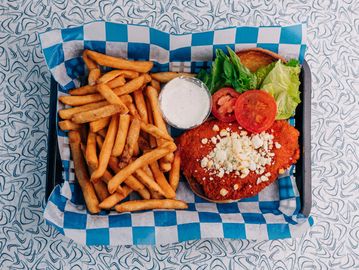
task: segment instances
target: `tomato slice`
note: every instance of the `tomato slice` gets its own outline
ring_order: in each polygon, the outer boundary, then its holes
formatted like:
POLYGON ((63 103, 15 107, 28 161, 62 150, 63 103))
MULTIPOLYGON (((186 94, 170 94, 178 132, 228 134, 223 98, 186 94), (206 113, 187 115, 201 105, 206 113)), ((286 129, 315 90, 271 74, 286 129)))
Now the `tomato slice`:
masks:
POLYGON ((264 91, 258 90, 249 90, 240 95, 237 100, 235 106, 235 116, 237 121, 242 127, 251 132, 255 133, 259 133, 266 130, 271 127, 275 120, 275 117, 277 112, 277 108, 275 100, 270 94, 264 91))
POLYGON ((212 114, 219 120, 225 122, 231 122, 235 121, 235 117, 234 110, 236 101, 240 94, 236 92, 233 88, 223 88, 219 90, 212 96, 212 114))

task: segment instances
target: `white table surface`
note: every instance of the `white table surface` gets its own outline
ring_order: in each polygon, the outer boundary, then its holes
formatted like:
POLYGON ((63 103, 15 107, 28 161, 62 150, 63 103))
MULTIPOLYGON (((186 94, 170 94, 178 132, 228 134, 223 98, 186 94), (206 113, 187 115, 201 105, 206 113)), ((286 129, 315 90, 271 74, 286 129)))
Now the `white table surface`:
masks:
POLYGON ((273 0, 255 1, 251 4, 234 1, 197 1, 185 0, 157 2, 153 0, 144 1, 86 0, 75 1, 59 0, 41 1, 37 0, 11 1, 1 0, 0 5, 0 269, 185 269, 353 269, 359 266, 359 123, 359 11, 359 0, 335 1, 277 1, 273 0), (211 240, 193 241, 154 247, 123 246, 119 247, 84 247, 62 236, 44 222, 42 215, 45 204, 44 196, 45 192, 50 74, 45 65, 37 34, 48 29, 78 25, 98 19, 117 22, 144 24, 163 30, 178 33, 205 30, 235 25, 251 25, 288 24, 308 21, 308 49, 306 58, 312 70, 312 169, 313 201, 312 214, 315 224, 301 239, 289 239, 281 241, 211 240))

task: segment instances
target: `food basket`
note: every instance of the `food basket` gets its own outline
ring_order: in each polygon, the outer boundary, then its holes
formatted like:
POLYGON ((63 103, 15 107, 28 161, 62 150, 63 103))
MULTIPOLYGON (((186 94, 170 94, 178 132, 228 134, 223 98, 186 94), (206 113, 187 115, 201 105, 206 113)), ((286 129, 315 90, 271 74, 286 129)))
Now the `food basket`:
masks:
MULTIPOLYGON (((52 30, 41 34, 40 38, 46 62, 52 74, 50 95, 48 149, 46 192, 47 204, 44 215, 47 222, 52 225, 61 233, 80 243, 90 245, 165 244, 181 241, 209 238, 260 239, 276 239, 301 236, 314 222, 309 215, 311 207, 310 115, 311 85, 311 76, 309 67, 304 59, 306 44, 305 36, 306 26, 301 24, 288 26, 256 27, 234 27, 199 33, 173 35, 145 26, 129 25, 97 21, 82 26, 66 29, 52 30), (301 102, 297 108, 295 117, 289 120, 300 132, 299 140, 301 153, 299 161, 277 180, 257 195, 235 203, 223 204, 211 203, 194 195, 184 178, 181 179, 176 197, 187 202, 190 207, 186 210, 164 210, 144 211, 136 213, 117 213, 113 211, 103 211, 98 215, 90 215, 84 206, 81 190, 76 182, 68 144, 67 134, 57 128, 57 112, 62 106, 58 101, 58 95, 65 95, 70 89, 80 86, 80 79, 86 72, 80 55, 85 48, 130 59, 155 61, 153 71, 172 71, 197 72, 202 68, 209 68, 217 48, 225 49, 227 45, 236 51, 253 47, 260 47, 271 50, 284 56, 298 58, 302 64, 300 79, 301 102)), ((181 131, 172 129, 172 136, 178 136, 181 131)))

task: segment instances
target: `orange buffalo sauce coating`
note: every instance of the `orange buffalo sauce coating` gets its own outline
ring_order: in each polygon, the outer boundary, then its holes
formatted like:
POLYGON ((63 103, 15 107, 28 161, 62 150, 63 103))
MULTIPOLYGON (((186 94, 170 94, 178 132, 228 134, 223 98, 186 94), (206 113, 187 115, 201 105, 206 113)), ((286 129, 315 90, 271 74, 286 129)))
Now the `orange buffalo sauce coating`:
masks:
POLYGON ((234 200, 253 196, 277 179, 279 173, 282 173, 299 159, 299 146, 298 142, 299 132, 285 121, 275 121, 271 128, 269 128, 266 132, 274 135, 273 143, 281 146, 277 148, 273 147, 272 151, 274 154, 271 165, 266 165, 264 174, 258 174, 252 171, 244 178, 234 172, 218 177, 216 174, 201 167, 201 160, 206 156, 214 149, 215 145, 209 142, 203 143, 220 134, 220 130, 229 129, 233 132, 240 132, 244 130, 235 123, 226 123, 215 120, 209 120, 200 126, 185 133, 178 139, 178 144, 181 157, 181 168, 184 174, 188 178, 195 178, 197 182, 201 185, 205 194, 209 199, 216 200, 234 200), (258 178, 265 174, 269 175, 268 180, 258 183, 258 178))

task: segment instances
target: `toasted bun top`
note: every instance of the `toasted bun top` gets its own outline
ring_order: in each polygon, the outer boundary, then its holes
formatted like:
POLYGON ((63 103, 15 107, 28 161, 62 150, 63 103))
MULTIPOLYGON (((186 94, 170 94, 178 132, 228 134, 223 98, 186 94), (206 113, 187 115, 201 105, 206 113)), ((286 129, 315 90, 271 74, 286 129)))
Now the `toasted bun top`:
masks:
POLYGON ((236 52, 242 63, 245 66, 252 72, 254 72, 260 68, 266 66, 275 61, 280 60, 285 63, 287 62, 285 58, 269 50, 268 50, 261 48, 250 48, 252 49, 248 49, 236 52))

